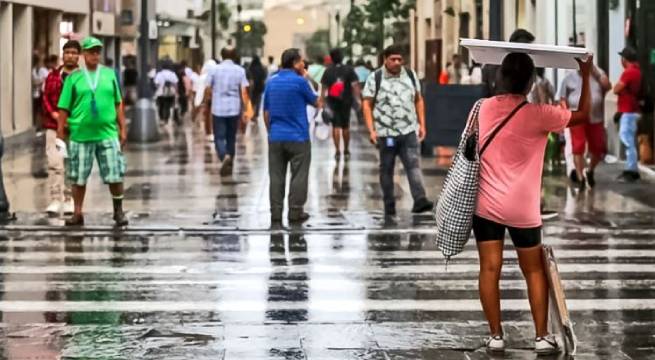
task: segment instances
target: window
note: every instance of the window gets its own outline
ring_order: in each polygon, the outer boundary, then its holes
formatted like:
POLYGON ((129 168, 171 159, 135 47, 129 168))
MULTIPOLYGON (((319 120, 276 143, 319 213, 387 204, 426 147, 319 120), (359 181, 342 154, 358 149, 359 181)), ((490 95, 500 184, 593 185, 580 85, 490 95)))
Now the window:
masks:
POLYGON ((96 11, 106 12, 111 13, 115 13, 116 11, 116 0, 94 0, 93 3, 93 10, 96 11))

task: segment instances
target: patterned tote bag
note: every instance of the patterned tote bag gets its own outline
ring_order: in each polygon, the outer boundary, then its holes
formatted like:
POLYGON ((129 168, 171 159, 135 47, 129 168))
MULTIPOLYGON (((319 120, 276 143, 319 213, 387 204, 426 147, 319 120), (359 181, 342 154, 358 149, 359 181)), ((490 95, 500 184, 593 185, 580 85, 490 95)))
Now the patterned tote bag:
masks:
POLYGON ((460 253, 470 237, 473 219, 476 208, 479 184, 480 158, 487 147, 499 132, 521 107, 527 104, 527 100, 521 103, 493 130, 484 146, 478 151, 478 139, 479 135, 478 124, 479 111, 483 100, 481 99, 475 104, 467 122, 452 164, 446 177, 435 212, 436 220, 436 243, 438 248, 447 259, 460 253))

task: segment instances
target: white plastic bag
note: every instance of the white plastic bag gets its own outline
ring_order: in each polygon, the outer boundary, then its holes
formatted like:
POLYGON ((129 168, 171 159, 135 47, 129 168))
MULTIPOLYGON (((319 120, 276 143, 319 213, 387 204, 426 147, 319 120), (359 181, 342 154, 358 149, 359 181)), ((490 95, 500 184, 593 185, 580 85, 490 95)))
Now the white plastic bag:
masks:
POLYGON ((61 139, 57 138, 55 141, 55 146, 60 155, 64 158, 68 158, 68 155, 66 142, 61 139))

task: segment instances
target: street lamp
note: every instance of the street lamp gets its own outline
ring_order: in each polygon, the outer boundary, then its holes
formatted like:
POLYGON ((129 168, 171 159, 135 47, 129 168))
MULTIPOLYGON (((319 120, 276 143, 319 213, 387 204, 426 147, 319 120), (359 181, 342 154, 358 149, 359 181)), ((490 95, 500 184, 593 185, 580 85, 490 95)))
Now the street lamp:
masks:
POLYGON ((139 98, 136 102, 128 133, 128 139, 132 142, 155 142, 159 140, 159 134, 155 107, 152 101, 152 93, 149 82, 148 73, 150 69, 148 69, 150 25, 148 14, 148 0, 141 0, 141 15, 139 33, 139 47, 138 51, 139 69, 139 98))
POLYGON ((240 59, 241 52, 241 48, 242 44, 241 45, 242 29, 241 15, 242 7, 240 1, 237 5, 237 27, 236 48, 239 59, 240 59))
POLYGON ((216 59, 216 5, 215 0, 211 0, 211 9, 210 13, 211 29, 211 42, 212 40, 211 49, 212 59, 216 59))
POLYGON ((337 46, 335 47, 339 48, 341 47, 340 40, 340 19, 341 21, 340 13, 338 10, 335 16, 336 26, 336 38, 337 46))

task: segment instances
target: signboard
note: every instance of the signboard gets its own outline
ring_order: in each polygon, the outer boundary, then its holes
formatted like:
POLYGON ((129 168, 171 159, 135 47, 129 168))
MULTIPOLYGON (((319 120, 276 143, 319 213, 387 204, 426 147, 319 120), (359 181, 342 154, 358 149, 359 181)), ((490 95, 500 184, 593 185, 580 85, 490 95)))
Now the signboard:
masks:
POLYGON ((158 38, 158 28, 157 21, 155 20, 150 20, 149 23, 148 31, 148 35, 149 39, 153 40, 157 40, 158 38))
POLYGON ((92 35, 111 36, 115 36, 116 34, 115 25, 116 19, 114 14, 105 12, 98 11, 94 11, 92 15, 92 35))

